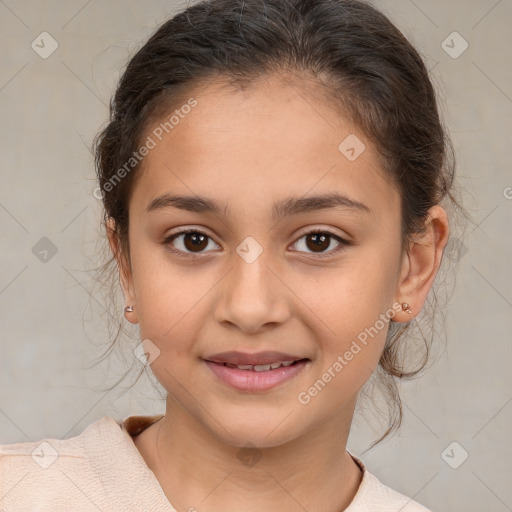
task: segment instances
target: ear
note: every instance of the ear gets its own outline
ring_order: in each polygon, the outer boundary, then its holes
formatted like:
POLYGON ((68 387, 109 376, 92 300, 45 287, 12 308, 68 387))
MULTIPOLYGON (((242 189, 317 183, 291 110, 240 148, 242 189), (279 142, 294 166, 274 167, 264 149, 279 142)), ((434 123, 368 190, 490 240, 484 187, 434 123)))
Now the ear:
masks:
POLYGON ((136 300, 134 290, 131 268, 125 254, 121 251, 117 232, 115 228, 115 221, 110 217, 107 222, 107 232, 109 244, 112 252, 117 262, 120 283, 122 288, 126 306, 132 306, 135 310, 132 312, 124 312, 125 316, 129 322, 136 324, 138 321, 138 315, 136 307, 136 300))
POLYGON ((425 233, 420 235, 415 235, 410 243, 409 252, 404 255, 400 277, 397 285, 396 300, 401 303, 406 301, 412 311, 412 315, 402 310, 392 319, 397 322, 408 322, 418 314, 422 309, 429 291, 434 281, 440 266, 444 249, 448 241, 449 235, 449 224, 446 212, 441 206, 437 205, 429 209, 425 233))

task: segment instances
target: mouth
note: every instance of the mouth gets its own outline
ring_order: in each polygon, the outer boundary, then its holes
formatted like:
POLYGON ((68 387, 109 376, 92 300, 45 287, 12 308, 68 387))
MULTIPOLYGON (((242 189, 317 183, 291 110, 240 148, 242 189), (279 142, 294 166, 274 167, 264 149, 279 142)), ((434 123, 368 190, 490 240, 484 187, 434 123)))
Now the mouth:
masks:
POLYGON ((261 372, 265 372, 278 369, 284 367, 289 367, 299 363, 308 361, 310 359, 304 358, 303 359, 284 361, 278 361, 266 364, 258 364, 256 365, 246 364, 220 363, 214 363, 217 364, 221 364, 229 368, 235 368, 241 370, 248 371, 261 372))
POLYGON ((310 359, 294 355, 275 352, 246 353, 236 352, 226 352, 203 359, 206 365, 223 384, 240 391, 251 392, 260 392, 269 390, 287 381, 301 372, 311 361, 310 359))
POLYGON ((227 351, 225 352, 219 353, 203 358, 207 361, 222 364, 241 366, 257 366, 274 365, 278 364, 285 366, 289 366, 295 362, 306 358, 301 355, 297 354, 272 351, 262 351, 253 353, 237 351, 227 351))

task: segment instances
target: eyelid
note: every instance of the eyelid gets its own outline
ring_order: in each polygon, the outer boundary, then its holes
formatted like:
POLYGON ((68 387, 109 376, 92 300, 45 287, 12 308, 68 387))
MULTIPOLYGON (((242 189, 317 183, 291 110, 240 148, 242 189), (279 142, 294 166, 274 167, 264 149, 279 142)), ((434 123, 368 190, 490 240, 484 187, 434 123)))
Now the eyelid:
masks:
POLYGON ((192 232, 202 234, 209 237, 209 238, 213 239, 214 237, 207 232, 204 228, 192 225, 187 227, 182 227, 176 228, 176 230, 169 233, 165 236, 165 239, 169 239, 175 236, 192 232))
POLYGON ((348 244, 352 243, 348 234, 339 233, 335 232, 333 228, 316 225, 310 225, 300 230, 296 236, 299 238, 303 237, 305 235, 316 233, 322 233, 329 234, 333 236, 341 239, 348 244))

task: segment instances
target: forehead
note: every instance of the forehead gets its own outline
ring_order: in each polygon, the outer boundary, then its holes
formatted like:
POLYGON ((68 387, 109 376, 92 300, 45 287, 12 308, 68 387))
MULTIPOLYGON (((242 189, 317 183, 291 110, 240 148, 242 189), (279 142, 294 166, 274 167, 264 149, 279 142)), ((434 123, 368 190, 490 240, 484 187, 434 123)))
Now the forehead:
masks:
POLYGON ((339 108, 330 103, 322 88, 309 81, 278 75, 260 79, 244 89, 236 89, 225 83, 213 83, 193 89, 181 104, 175 106, 178 111, 191 98, 197 102, 193 108, 183 108, 180 115, 174 115, 173 123, 162 129, 173 113, 151 126, 146 134, 153 138, 155 146, 144 159, 140 170, 142 174, 132 196, 133 207, 144 211, 151 200, 164 193, 177 193, 214 198, 231 209, 252 211, 267 209, 269 204, 283 197, 332 192, 336 191, 371 206, 373 211, 395 209, 399 197, 397 188, 391 185, 375 149, 360 130, 339 114, 339 108), (354 147, 357 158, 353 159, 354 151, 346 153, 354 147))

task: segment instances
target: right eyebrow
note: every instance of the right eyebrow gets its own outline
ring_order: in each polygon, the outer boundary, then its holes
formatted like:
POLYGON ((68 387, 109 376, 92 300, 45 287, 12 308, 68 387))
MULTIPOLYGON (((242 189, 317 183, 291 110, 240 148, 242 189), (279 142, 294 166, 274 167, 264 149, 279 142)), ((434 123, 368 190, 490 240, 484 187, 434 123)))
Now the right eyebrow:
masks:
POLYGON ((152 200, 146 208, 146 213, 171 207, 198 213, 212 213, 216 215, 226 215, 227 205, 220 206, 212 200, 204 197, 164 194, 152 200))

